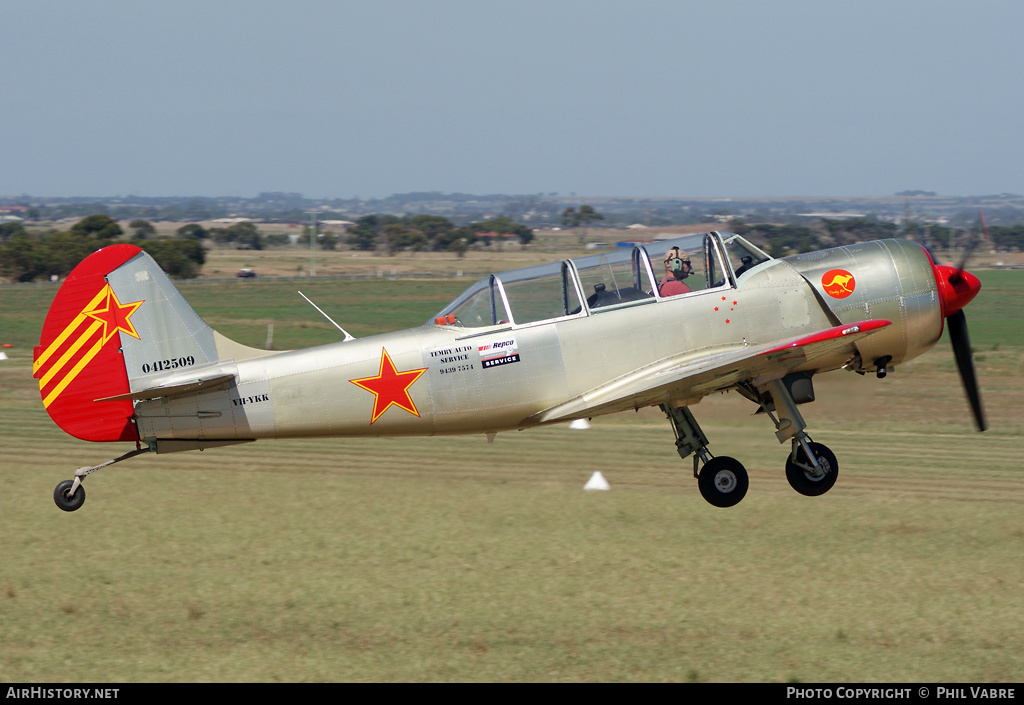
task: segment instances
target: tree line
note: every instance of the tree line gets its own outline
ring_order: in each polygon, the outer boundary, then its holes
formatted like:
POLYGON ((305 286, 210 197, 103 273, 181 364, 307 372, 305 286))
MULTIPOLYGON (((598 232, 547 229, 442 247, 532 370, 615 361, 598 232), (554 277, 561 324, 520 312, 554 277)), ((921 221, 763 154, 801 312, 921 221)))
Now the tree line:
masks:
MULTIPOLYGON (((834 219, 822 218, 809 225, 752 223, 735 220, 728 223, 728 229, 741 235, 762 246, 775 258, 822 249, 887 238, 903 238, 915 240, 931 250, 968 249, 973 241, 983 237, 981 223, 970 229, 954 228, 938 224, 911 222, 901 225, 871 218, 834 219)), ((988 230, 988 237, 993 248, 999 251, 1024 251, 1024 225, 1008 226, 991 226, 988 230)))
MULTIPOLYGON (((29 282, 37 279, 64 278, 82 260, 96 250, 123 240, 125 234, 119 224, 108 216, 96 214, 85 217, 66 231, 52 230, 38 235, 29 233, 20 222, 0 223, 0 276, 19 282, 29 282)), ((170 276, 181 278, 195 278, 205 261, 205 251, 200 240, 186 237, 178 239, 147 239, 156 229, 145 221, 133 221, 131 226, 136 232, 130 241, 149 253, 170 276)))
POLYGON ((346 241, 349 246, 361 250, 375 250, 380 248, 393 255, 400 251, 451 251, 461 257, 476 242, 488 247, 495 243, 500 248, 506 240, 515 239, 524 247, 534 240, 534 232, 530 227, 517 223, 507 216, 471 223, 465 226, 457 226, 445 217, 430 215, 394 216, 373 214, 361 217, 347 230, 346 241))
MULTIPOLYGON (((287 235, 262 234, 252 222, 239 222, 226 227, 205 228, 194 222, 179 227, 172 238, 157 238, 154 224, 140 219, 129 222, 127 235, 117 221, 102 213, 85 217, 67 230, 32 233, 17 221, 0 223, 0 277, 19 282, 65 277, 83 259, 100 247, 127 240, 147 251, 172 278, 195 278, 205 262, 204 240, 244 249, 257 249, 290 242, 287 235)), ((444 217, 424 214, 401 216, 375 214, 362 216, 341 236, 349 247, 360 250, 380 250, 392 255, 402 251, 452 252, 461 257, 470 247, 500 247, 513 240, 526 247, 534 238, 534 230, 503 216, 459 226, 444 217)), ((869 217, 848 219, 821 219, 805 225, 731 221, 725 228, 749 238, 775 257, 878 239, 908 237, 936 250, 965 249, 981 234, 981 223, 972 229, 952 228, 939 224, 907 223, 901 226, 869 217)), ((988 236, 992 246, 999 251, 1024 251, 1024 223, 1010 226, 990 226, 988 236)), ((588 205, 563 210, 561 227, 579 232, 581 244, 587 230, 604 217, 588 205)), ((333 249, 340 244, 338 236, 325 232, 317 240, 319 248, 333 249)))
MULTIPOLYGON (((197 223, 189 223, 177 229, 173 238, 156 238, 156 228, 151 222, 139 219, 130 222, 127 235, 117 221, 104 214, 95 214, 85 217, 66 231, 51 230, 41 234, 29 232, 20 222, 0 223, 0 276, 18 282, 64 277, 89 254, 102 247, 127 240, 149 253, 166 273, 175 278, 195 278, 205 262, 204 240, 245 249, 262 249, 268 245, 280 245, 289 243, 288 235, 264 235, 253 223, 244 221, 225 227, 205 228, 197 223)), ((524 247, 534 239, 533 230, 504 216, 459 227, 441 216, 417 215, 400 217, 391 215, 368 215, 360 218, 346 233, 345 240, 351 248, 363 250, 383 250, 392 255, 400 251, 449 251, 461 257, 474 244, 502 247, 504 242, 515 239, 524 247)), ((329 232, 318 237, 318 246, 324 249, 335 249, 339 239, 329 232)))

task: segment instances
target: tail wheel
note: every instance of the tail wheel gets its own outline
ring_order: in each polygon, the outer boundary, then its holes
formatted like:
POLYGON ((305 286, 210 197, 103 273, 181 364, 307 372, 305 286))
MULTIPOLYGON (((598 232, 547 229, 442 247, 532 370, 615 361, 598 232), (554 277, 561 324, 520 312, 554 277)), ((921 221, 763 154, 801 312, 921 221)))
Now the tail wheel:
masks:
POLYGON ((747 472, 741 463, 733 458, 725 456, 719 456, 708 461, 700 471, 698 478, 698 487, 705 500, 717 507, 730 507, 735 505, 743 499, 747 491, 749 483, 747 472))
POLYGON ((76 510, 81 507, 85 500, 85 488, 80 484, 74 494, 69 496, 69 492, 74 484, 74 480, 66 480, 59 483, 54 490, 54 500, 57 506, 64 511, 71 512, 76 510))
POLYGON ((813 463, 810 462, 802 445, 797 446, 795 458, 791 455, 786 464, 786 473, 787 479, 795 491, 806 496, 818 496, 830 490, 837 480, 839 465, 835 455, 828 447, 818 443, 812 442, 808 444, 818 460, 820 472, 816 475, 814 471, 813 463))

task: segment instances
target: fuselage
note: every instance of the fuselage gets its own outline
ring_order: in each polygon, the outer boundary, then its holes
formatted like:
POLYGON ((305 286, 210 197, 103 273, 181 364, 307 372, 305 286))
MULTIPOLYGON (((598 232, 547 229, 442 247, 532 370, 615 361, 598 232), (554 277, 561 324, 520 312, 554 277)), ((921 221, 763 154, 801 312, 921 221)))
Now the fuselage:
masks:
MULTIPOLYGON (((138 401, 134 408, 140 439, 215 439, 486 433, 524 427, 535 414, 648 366, 801 336, 841 324, 877 318, 893 321, 887 329, 858 342, 859 359, 852 361, 848 352, 817 360, 808 373, 840 368, 874 370, 878 359, 894 365, 926 352, 939 338, 943 320, 933 269, 926 253, 915 243, 893 240, 866 243, 782 259, 766 259, 739 275, 716 239, 704 254, 719 261, 705 261, 703 286, 685 295, 662 298, 649 289, 651 274, 637 282, 638 298, 609 306, 573 305, 566 299, 552 317, 521 322, 507 281, 491 301, 511 308, 506 321, 497 314, 483 325, 461 325, 453 314, 417 328, 311 348, 244 359, 240 354, 231 362, 235 385, 186 396, 138 401)), ((571 283, 580 299, 588 298, 583 266, 573 262, 562 267, 563 293, 571 283)), ((653 402, 697 402, 684 386, 667 391, 653 402)))

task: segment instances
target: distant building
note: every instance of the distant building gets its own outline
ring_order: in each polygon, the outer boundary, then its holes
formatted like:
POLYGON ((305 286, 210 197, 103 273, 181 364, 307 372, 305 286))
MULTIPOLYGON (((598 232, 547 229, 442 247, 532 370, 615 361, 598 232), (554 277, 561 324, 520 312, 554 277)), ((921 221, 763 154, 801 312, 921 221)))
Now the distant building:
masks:
POLYGON ((21 222, 25 219, 22 217, 28 209, 24 206, 0 206, 0 222, 21 222))
POLYGON ((833 220, 841 220, 865 218, 867 214, 863 213, 848 212, 830 213, 820 212, 822 213, 801 213, 795 214, 799 217, 814 218, 821 218, 833 220))

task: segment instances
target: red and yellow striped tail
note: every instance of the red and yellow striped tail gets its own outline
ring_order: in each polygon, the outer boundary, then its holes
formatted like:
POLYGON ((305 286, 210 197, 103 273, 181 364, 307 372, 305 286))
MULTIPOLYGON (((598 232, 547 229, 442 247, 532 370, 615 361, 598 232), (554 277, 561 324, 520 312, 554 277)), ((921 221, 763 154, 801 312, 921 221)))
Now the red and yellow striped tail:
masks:
POLYGON ((114 245, 99 250, 85 259, 74 269, 60 288, 46 316, 39 345, 34 352, 33 376, 38 379, 44 406, 51 417, 64 431, 80 439, 94 441, 139 441, 139 436, 132 420, 133 403, 129 400, 99 402, 94 400, 131 392, 121 349, 121 335, 140 337, 130 319, 145 301, 122 302, 105 279, 107 275, 141 252, 139 248, 129 245, 114 245))

